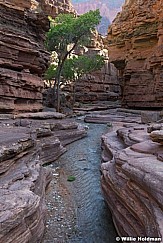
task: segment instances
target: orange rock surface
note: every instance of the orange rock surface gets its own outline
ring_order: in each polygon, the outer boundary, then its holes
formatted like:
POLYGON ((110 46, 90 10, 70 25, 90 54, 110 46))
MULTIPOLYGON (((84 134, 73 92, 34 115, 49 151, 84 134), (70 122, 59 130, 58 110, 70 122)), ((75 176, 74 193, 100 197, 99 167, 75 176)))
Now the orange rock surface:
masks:
POLYGON ((127 0, 123 8, 122 12, 118 14, 112 25, 109 28, 106 43, 109 49, 110 61, 114 63, 119 72, 119 80, 121 84, 123 105, 130 107, 163 107, 163 10, 163 0, 138 0, 127 0))

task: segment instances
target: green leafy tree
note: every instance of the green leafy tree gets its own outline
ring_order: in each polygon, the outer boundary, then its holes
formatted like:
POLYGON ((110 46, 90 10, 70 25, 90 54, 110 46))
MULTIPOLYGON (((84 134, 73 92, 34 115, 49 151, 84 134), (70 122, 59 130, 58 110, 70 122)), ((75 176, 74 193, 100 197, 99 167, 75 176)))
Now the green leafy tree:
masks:
POLYGON ((50 87, 52 87, 53 82, 55 87, 55 81, 56 71, 57 65, 56 65, 52 63, 46 71, 44 77, 46 81, 48 81, 50 87), (54 80, 54 82, 51 81, 54 80))
POLYGON ((103 67, 105 60, 103 56, 97 55, 87 56, 83 55, 83 56, 74 57, 66 60, 63 67, 62 72, 62 76, 65 80, 69 80, 73 82, 73 106, 75 102, 76 82, 85 74, 87 74, 100 69, 103 67))
POLYGON ((92 32, 99 23, 101 18, 99 10, 94 10, 96 11, 90 11, 84 14, 77 17, 71 14, 63 14, 57 15, 59 16, 54 19, 50 18, 50 28, 48 33, 47 34, 46 46, 49 51, 55 51, 57 54, 58 61, 58 65, 56 70, 56 74, 55 79, 56 77, 57 91, 57 111, 59 111, 60 107, 60 95, 59 93, 60 89, 60 85, 62 70, 65 62, 70 55, 77 46, 81 46, 84 45, 90 41, 91 35, 92 32))

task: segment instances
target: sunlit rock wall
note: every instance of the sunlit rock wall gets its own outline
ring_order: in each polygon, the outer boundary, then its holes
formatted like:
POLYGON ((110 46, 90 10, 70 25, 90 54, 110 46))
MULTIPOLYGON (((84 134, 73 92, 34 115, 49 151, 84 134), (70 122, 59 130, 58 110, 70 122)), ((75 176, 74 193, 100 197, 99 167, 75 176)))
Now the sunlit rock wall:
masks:
POLYGON ((109 28, 106 43, 109 50, 109 56, 112 63, 114 63, 118 70, 119 74, 119 80, 123 94, 122 101, 123 105, 130 107, 159 107, 159 108, 163 107, 163 10, 163 4, 162 0, 148 0, 144 1, 140 0, 127 0, 122 12, 118 15, 109 28))

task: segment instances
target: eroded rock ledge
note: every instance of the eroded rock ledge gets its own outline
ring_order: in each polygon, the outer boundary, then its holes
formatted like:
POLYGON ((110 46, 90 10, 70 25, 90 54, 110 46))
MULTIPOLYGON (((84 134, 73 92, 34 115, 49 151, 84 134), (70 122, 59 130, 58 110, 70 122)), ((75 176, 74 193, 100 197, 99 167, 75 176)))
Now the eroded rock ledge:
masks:
MULTIPOLYGON (((154 130, 158 129, 158 125, 153 127, 148 128, 151 135, 147 133, 147 127, 144 125, 139 125, 126 128, 122 128, 115 132, 108 133, 102 137, 102 141, 103 155, 102 153, 103 162, 101 167, 102 173, 102 188, 106 200, 111 210, 114 223, 120 236, 136 236, 163 237, 163 192, 162 188, 163 180, 163 159, 162 130, 156 132, 154 130), (151 141, 150 137, 154 140, 151 141)), ((159 129, 161 129, 162 125, 159 125, 159 129)))
POLYGON ((42 1, 30 0, 5 0, 0 2, 0 79, 0 112, 38 111, 42 109, 42 97, 43 81, 42 77, 48 65, 49 53, 46 52, 45 47, 45 35, 49 27, 48 15, 52 15, 54 17, 59 13, 67 13, 73 11, 69 0, 56 1, 40 0, 42 1))
POLYGON ((52 176, 51 171, 41 165, 53 162, 62 154, 66 151, 65 145, 83 137, 86 136, 86 132, 84 128, 80 126, 76 123, 71 121, 57 121, 51 120, 46 121, 27 120, 29 119, 21 120, 20 119, 15 121, 9 120, 0 123, 0 222, 1 226, 0 231, 0 242, 5 243, 19 243, 30 242, 35 243, 41 242, 42 237, 44 232, 46 207, 45 202, 45 193, 52 176))

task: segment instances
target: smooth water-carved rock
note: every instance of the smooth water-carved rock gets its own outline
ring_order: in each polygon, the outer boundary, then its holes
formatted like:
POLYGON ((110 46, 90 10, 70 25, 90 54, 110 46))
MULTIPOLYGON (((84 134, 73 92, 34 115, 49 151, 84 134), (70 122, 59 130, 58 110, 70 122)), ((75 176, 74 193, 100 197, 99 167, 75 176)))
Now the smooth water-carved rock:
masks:
POLYGON ((21 118, 19 119, 24 118, 38 119, 42 120, 40 119, 52 119, 52 118, 56 119, 60 119, 65 118, 65 115, 61 113, 57 112, 37 112, 35 113, 20 113, 17 115, 15 115, 15 118, 21 118))
POLYGON ((139 127, 123 128, 117 133, 108 133, 102 137, 103 161, 101 168, 102 174, 102 188, 106 200, 111 210, 114 223, 120 236, 145 237, 163 237, 163 191, 162 187, 163 179, 163 146, 150 140, 150 136, 146 134, 147 127, 139 127), (123 138, 124 142, 116 135, 119 134, 123 138), (132 140, 132 146, 129 142, 127 142, 132 140))
MULTIPOLYGON (((9 243, 10 242, 30 242, 32 239, 32 242, 40 242, 43 235, 44 230, 45 216, 45 210, 46 208, 44 200, 45 198, 45 191, 47 186, 50 181, 51 176, 49 171, 41 166, 38 150, 34 151, 35 149, 34 141, 28 137, 24 139, 16 141, 10 145, 1 145, 1 169, 0 180, 1 184, 0 189, 0 220, 1 224, 0 235, 0 241, 9 243)), ((6 135, 10 135, 9 131, 6 135)))
POLYGON ((10 120, 8 118, 7 123, 3 120, 0 124, 0 221, 1 225, 0 230, 0 242, 5 243, 20 243, 29 242, 36 243, 40 242, 44 233, 46 216, 45 193, 53 174, 43 165, 53 162, 62 154, 66 152, 66 148, 63 146, 76 140, 86 136, 86 130, 75 122, 69 121, 55 120, 48 122, 37 120, 25 120, 28 125, 26 126, 22 126, 22 122, 10 120))
POLYGON ((163 65, 162 67, 163 59, 163 25, 162 21, 163 17, 163 4, 162 0, 150 0, 144 1, 128 0, 123 7, 121 13, 119 13, 108 30, 108 35, 106 41, 107 47, 108 45, 110 61, 115 65, 118 70, 119 80, 122 91, 122 99, 123 105, 130 107, 163 107, 163 65))

